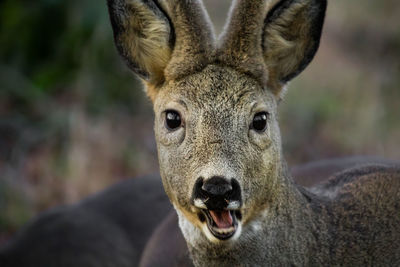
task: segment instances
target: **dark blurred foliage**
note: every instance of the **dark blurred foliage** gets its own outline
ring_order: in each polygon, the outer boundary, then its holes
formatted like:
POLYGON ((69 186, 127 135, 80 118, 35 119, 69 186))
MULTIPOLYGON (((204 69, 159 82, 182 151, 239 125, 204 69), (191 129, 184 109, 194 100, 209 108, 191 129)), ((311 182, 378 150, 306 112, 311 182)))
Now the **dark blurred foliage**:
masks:
POLYGON ((0 229, 17 228, 33 213, 56 203, 75 200, 81 196, 104 187, 113 180, 144 173, 150 169, 156 171, 156 158, 152 136, 151 109, 142 92, 140 84, 120 60, 115 50, 105 2, 90 0, 79 1, 43 0, 35 1, 8 0, 0 2, 0 195, 0 229), (143 134, 149 136, 148 146, 153 148, 143 149, 143 134), (142 150, 147 151, 149 161, 144 154, 141 160, 139 155, 142 150))
MULTIPOLYGON (((114 47, 105 1, 91 0, 35 0, 2 0, 0 4, 0 240, 17 229, 33 215, 44 209, 57 204, 72 202, 101 189, 117 180, 157 171, 156 149, 152 129, 153 122, 151 107, 143 92, 141 85, 119 58, 114 47)), ((302 75, 291 83, 288 93, 280 108, 282 133, 285 153, 290 164, 329 157, 359 154, 377 155, 400 159, 400 121, 400 27, 399 22, 400 4, 393 0, 376 1, 368 0, 336 0, 329 3, 327 19, 320 49, 314 61, 302 75)), ((216 26, 217 32, 220 32, 228 10, 229 0, 206 0, 206 5, 216 26)))

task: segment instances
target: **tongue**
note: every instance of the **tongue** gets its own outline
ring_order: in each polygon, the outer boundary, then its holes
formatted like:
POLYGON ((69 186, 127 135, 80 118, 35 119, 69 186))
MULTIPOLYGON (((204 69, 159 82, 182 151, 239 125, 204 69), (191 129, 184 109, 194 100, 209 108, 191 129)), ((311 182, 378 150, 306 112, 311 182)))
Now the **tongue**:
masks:
POLYGON ((211 216, 218 228, 228 228, 232 226, 233 222, 232 216, 231 215, 229 211, 213 211, 211 210, 209 211, 211 216))

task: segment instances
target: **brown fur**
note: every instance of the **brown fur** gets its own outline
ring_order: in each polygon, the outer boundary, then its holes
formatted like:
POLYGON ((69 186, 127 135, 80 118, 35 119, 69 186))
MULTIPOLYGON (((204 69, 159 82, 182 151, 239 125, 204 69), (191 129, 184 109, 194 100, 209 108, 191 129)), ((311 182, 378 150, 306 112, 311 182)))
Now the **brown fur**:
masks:
MULTIPOLYGON (((178 226, 178 219, 176 214, 173 210, 157 227, 147 243, 141 258, 139 266, 143 267, 160 266, 166 267, 173 266, 193 266, 186 244, 185 240, 178 226), (166 247, 165 244, 171 244, 166 247)), ((340 177, 348 173, 354 173, 354 169, 359 169, 366 165, 370 165, 375 162, 380 164, 393 165, 398 162, 377 157, 365 156, 355 156, 351 157, 334 158, 310 162, 306 164, 297 165, 291 168, 291 173, 296 183, 308 188, 318 186, 319 183, 326 182, 331 176, 330 182, 344 181, 340 177), (335 178, 332 177, 336 172, 335 178)), ((319 186, 325 187, 327 184, 325 183, 319 186)))
MULTIPOLYGON (((319 43, 320 30, 315 25, 317 20, 321 20, 321 14, 315 12, 316 1, 310 0, 306 1, 252 1, 239 0, 234 3, 227 26, 221 40, 219 52, 221 60, 245 73, 249 74, 271 90, 277 95, 281 96, 285 83, 299 73, 312 58, 319 43), (286 8, 281 6, 285 6, 289 2, 291 4, 286 8)), ((320 8, 324 9, 322 2, 320 8)))
POLYGON ((208 57, 213 53, 214 39, 214 34, 208 17, 204 10, 202 2, 194 0, 152 1, 146 1, 134 0, 130 1, 120 0, 108 0, 111 21, 113 25, 115 41, 120 53, 134 72, 138 73, 146 81, 148 94, 152 100, 160 87, 165 82, 182 77, 200 70, 208 64, 208 57))
MULTIPOLYGON (((273 7, 285 1, 250 1, 238 0, 232 6, 230 18, 216 46, 214 32, 207 14, 202 3, 194 0, 186 1, 169 1, 163 0, 158 3, 163 10, 156 12, 139 1, 130 1, 122 15, 119 9, 111 13, 111 17, 119 18, 115 29, 116 42, 122 55, 137 68, 132 69, 140 74, 150 75, 146 84, 147 92, 152 100, 164 82, 176 80, 201 70, 209 64, 220 64, 231 67, 258 80, 262 87, 267 87, 279 97, 288 77, 296 75, 307 65, 312 58, 319 43, 319 36, 313 36, 312 31, 318 31, 313 28, 315 17, 310 6, 314 4, 314 0, 295 2, 275 19, 273 7), (174 30, 169 29, 174 24, 174 30), (305 58, 310 60, 304 62, 305 58)), ((113 6, 124 4, 124 0, 120 0, 108 5, 113 6)))
POLYGON ((236 0, 232 6, 229 19, 220 40, 218 53, 221 61, 228 65, 240 70, 242 72, 250 75, 259 80, 262 85, 265 86, 268 78, 266 65, 262 56, 262 28, 264 19, 268 11, 272 5, 271 1, 250 1, 236 0))
POLYGON ((176 38, 175 45, 171 61, 165 70, 166 80, 176 80, 187 75, 194 73, 203 69, 209 62, 209 57, 211 57, 213 52, 215 39, 213 29, 209 18, 201 1, 191 0, 179 1, 181 0, 167 1, 162 1, 167 8, 167 11, 175 28, 175 34, 176 38))
POLYGON ((164 70, 171 56, 171 49, 169 46, 169 39, 170 31, 168 22, 158 19, 143 3, 130 1, 129 4, 129 8, 135 15, 123 21, 127 24, 123 26, 128 30, 128 34, 120 35, 118 42, 126 43, 128 54, 134 62, 138 62, 140 68, 145 69, 148 73, 152 73, 153 75, 152 81, 162 80, 164 70))
POLYGON ((334 191, 336 201, 332 201, 328 206, 332 216, 326 219, 330 221, 331 229, 336 229, 332 233, 332 243, 329 245, 333 255, 329 255, 337 261, 337 265, 348 266, 361 263, 365 266, 392 266, 400 263, 400 253, 398 244, 400 220, 400 168, 386 165, 373 165, 362 168, 356 168, 337 175, 325 184, 319 187, 324 187, 326 192, 334 191))
POLYGON ((114 34, 115 40, 121 54, 131 67, 143 77, 155 84, 162 82, 164 70, 171 56, 172 50, 170 45, 171 29, 167 18, 160 12, 155 12, 154 7, 139 1, 131 1, 127 2, 123 1, 109 1, 110 12, 117 14, 111 17, 115 29, 114 34))
MULTIPOLYGON (((162 181, 166 192, 178 214, 180 227, 186 240, 193 261, 196 266, 261 266, 267 262, 272 266, 299 266, 387 264, 399 264, 400 248, 390 244, 400 238, 399 195, 400 171, 392 166, 370 167, 339 175, 327 184, 309 191, 298 185, 292 180, 282 155, 281 140, 277 117, 277 107, 286 83, 302 71, 311 61, 318 47, 326 8, 326 0, 297 0, 263 1, 237 0, 232 9, 229 21, 219 42, 215 44, 212 29, 200 0, 143 1, 157 15, 156 20, 168 21, 171 28, 171 57, 165 69, 162 83, 147 80, 147 90, 153 102, 155 115, 155 130, 162 181), (207 180, 217 176, 237 180, 240 186, 242 200, 240 226, 244 230, 226 242, 217 239, 209 231, 204 221, 200 219, 201 208, 195 206, 191 197, 196 180, 201 178, 207 180), (166 113, 172 110, 179 114, 182 123, 175 129, 166 128, 166 113), (265 130, 257 131, 252 127, 253 119, 258 112, 265 112, 267 118, 265 130)), ((124 10, 109 9, 117 37, 126 34, 126 38, 116 38, 118 48, 129 47, 129 38, 136 38, 123 27, 124 22, 113 17, 121 18, 121 14, 132 14, 124 10)), ((139 58, 130 57, 128 61, 139 74, 149 70, 139 68, 148 65, 135 61, 139 58)), ((111 7, 116 3, 124 3, 124 0, 108 0, 111 7)))

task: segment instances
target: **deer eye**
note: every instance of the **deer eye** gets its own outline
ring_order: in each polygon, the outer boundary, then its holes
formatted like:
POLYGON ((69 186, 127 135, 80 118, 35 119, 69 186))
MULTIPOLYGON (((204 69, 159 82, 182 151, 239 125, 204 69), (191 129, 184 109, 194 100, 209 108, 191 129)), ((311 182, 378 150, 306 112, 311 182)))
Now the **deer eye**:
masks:
POLYGON ((264 132, 266 128, 267 124, 267 120, 268 114, 267 112, 259 112, 254 115, 253 120, 251 124, 250 128, 253 129, 258 132, 264 132))
POLYGON ((180 127, 182 124, 181 116, 180 115, 177 111, 173 110, 167 110, 165 113, 165 124, 167 129, 171 131, 173 131, 180 127))

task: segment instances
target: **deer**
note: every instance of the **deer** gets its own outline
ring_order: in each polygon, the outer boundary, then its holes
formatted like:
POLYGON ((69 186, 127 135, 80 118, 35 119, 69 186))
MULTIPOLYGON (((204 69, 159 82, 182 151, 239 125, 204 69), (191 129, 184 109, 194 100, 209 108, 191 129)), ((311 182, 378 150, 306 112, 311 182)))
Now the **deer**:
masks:
POLYGON ((166 193, 176 211, 180 229, 186 242, 190 257, 195 266, 295 266, 340 265, 352 266, 369 265, 395 265, 400 263, 400 248, 396 243, 400 236, 400 168, 388 165, 375 165, 352 169, 333 177, 323 184, 308 190, 294 182, 283 157, 277 115, 278 104, 284 96, 288 82, 300 73, 312 60, 319 46, 327 4, 327 0, 237 0, 233 2, 228 21, 220 38, 216 38, 209 18, 201 0, 140 1, 108 0, 108 6, 117 49, 129 67, 142 78, 147 93, 153 104, 155 119, 154 125, 162 183, 166 193))
POLYGON ((355 266, 363 265, 394 266, 400 264, 400 248, 396 243, 400 234, 400 169, 397 162, 370 158, 344 158, 313 163, 289 169, 283 157, 276 109, 287 90, 287 83, 299 74, 312 60, 318 48, 327 4, 325 0, 237 0, 233 2, 228 21, 221 36, 217 39, 201 0, 108 0, 109 13, 117 49, 127 64, 142 80, 154 108, 156 137, 161 177, 151 176, 124 182, 74 205, 55 209, 41 215, 26 226, 0 253, 0 266, 119 266, 299 266, 332 265, 355 266))
POLYGON ((125 180, 110 187, 103 191, 86 198, 77 203, 55 207, 38 215, 29 222, 10 240, 0 249, 0 267, 6 267, 93 267, 128 267, 137 266, 144 248, 149 237, 157 226, 168 214, 172 208, 164 192, 159 175, 148 175, 143 177, 125 180))
MULTIPOLYGON (((170 211, 162 222, 157 225, 148 239, 141 255, 139 263, 139 267, 162 266, 193 266, 185 240, 178 225, 178 218, 176 212, 170 211)), ((384 165, 398 165, 398 161, 383 158, 368 156, 354 156, 350 157, 333 158, 309 162, 305 164, 295 165, 289 169, 295 182, 309 190, 313 190, 328 180, 333 176, 338 176, 343 175, 340 173, 348 172, 354 169, 358 169, 377 164, 384 165)))
MULTIPOLYGON (((53 208, 38 215, 24 226, 10 241, 0 248, 0 266, 11 267, 49 266, 70 267, 99 267, 164 266, 193 266, 185 240, 178 225, 178 218, 163 190, 160 175, 148 175, 122 181, 101 192, 91 195, 77 203, 53 208)), ((398 164, 398 161, 372 156, 353 156, 313 161, 291 167, 290 171, 296 183, 308 188, 312 188, 325 181, 331 176, 349 169, 378 163, 388 165, 398 164)))

